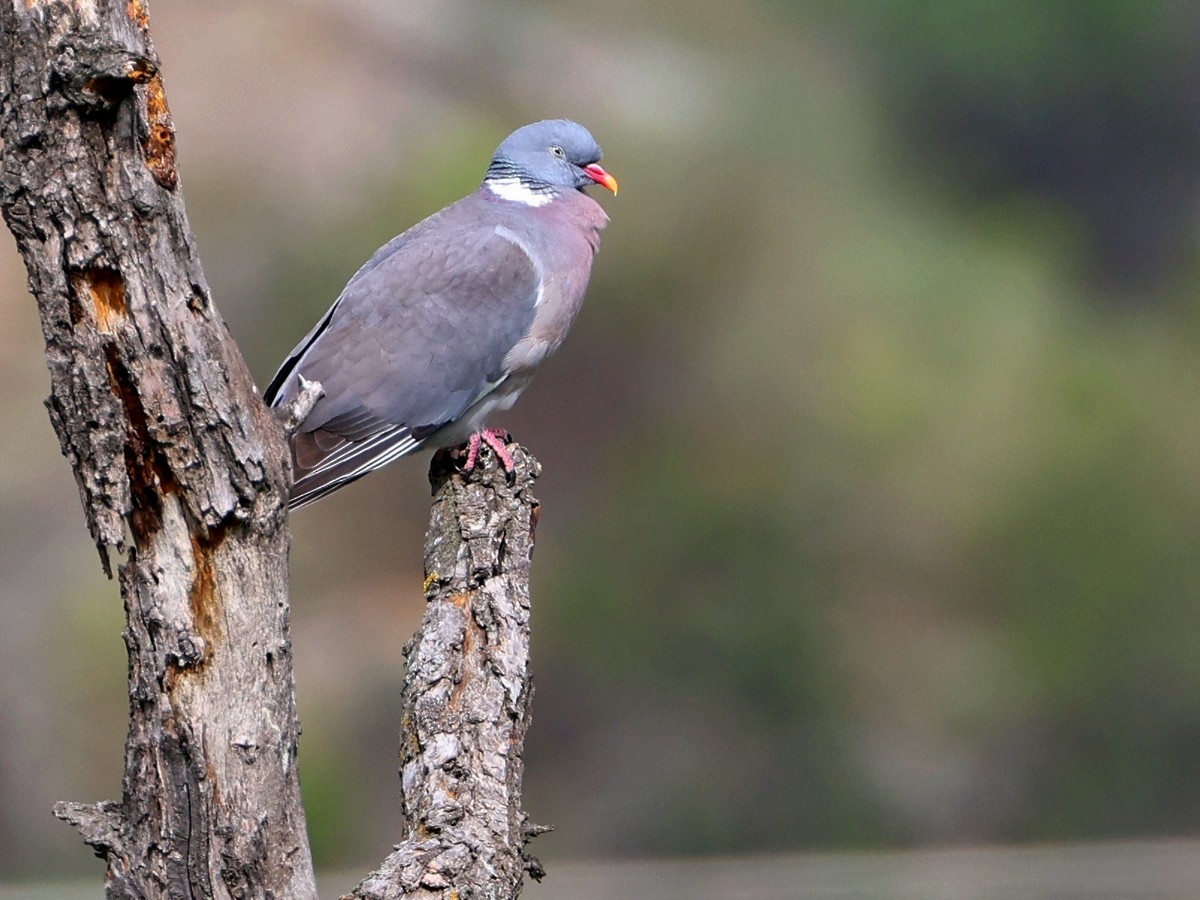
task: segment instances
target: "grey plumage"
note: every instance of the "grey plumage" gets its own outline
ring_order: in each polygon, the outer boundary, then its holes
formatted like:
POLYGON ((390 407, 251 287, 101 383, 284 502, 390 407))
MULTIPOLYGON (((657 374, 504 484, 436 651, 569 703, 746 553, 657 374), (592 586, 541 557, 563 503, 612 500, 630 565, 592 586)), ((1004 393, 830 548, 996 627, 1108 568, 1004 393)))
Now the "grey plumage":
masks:
POLYGON ((567 120, 549 120, 520 128, 500 145, 480 189, 428 218, 385 245, 354 275, 330 310, 290 354, 264 394, 274 407, 290 401, 300 389, 300 377, 320 382, 325 392, 291 439, 295 478, 288 506, 301 507, 398 458, 421 449, 459 443, 483 426, 489 413, 511 406, 540 363, 561 343, 581 303, 607 215, 582 189, 597 182, 615 191, 617 182, 597 165, 601 150, 585 128, 567 120))

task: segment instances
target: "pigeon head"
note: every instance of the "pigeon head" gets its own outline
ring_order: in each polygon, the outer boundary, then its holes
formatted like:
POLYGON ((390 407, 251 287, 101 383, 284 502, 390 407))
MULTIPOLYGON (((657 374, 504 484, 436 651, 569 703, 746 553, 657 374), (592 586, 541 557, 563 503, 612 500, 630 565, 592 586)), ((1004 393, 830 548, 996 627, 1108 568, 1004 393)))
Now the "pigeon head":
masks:
POLYGON ((616 179, 597 164, 602 154, 599 146, 587 129, 571 120, 557 119, 540 121, 520 128, 507 137, 497 148, 483 184, 503 198, 536 206, 549 202, 565 190, 580 190, 597 183, 616 194, 618 187, 616 179))

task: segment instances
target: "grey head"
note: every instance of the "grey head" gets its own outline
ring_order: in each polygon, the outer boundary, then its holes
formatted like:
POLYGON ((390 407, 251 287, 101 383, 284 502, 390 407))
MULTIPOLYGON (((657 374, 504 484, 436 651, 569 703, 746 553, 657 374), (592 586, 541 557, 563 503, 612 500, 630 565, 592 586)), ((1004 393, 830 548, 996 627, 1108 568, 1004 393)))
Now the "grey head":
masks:
POLYGON ((588 130, 578 123, 564 119, 551 119, 533 123, 516 130, 504 140, 496 150, 484 183, 494 189, 505 186, 519 187, 548 199, 566 190, 581 190, 594 184, 599 184, 616 193, 617 181, 598 164, 603 152, 588 130))

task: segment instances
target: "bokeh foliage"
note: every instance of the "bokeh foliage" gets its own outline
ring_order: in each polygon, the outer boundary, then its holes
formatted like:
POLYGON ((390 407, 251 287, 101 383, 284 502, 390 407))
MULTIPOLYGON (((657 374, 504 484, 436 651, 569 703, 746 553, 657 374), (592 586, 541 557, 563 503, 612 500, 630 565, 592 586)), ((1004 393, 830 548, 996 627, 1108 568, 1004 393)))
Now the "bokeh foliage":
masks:
MULTIPOLYGON (((474 187, 493 144, 516 122, 568 113, 592 127, 621 186, 585 310, 574 334, 506 423, 546 464, 534 588, 537 693, 527 772, 528 809, 559 832, 539 840, 539 856, 704 853, 1191 833, 1200 825, 1200 550, 1200 346, 1195 286, 1200 8, 1172 3, 783 2, 622 5, 468 3, 427 9, 400 28, 375 4, 313 16, 313 36, 282 37, 273 19, 296 9, 252 4, 276 48, 265 62, 237 56, 217 12, 156 3, 191 211, 217 301, 261 382, 370 252, 399 229, 474 187), (203 75, 256 64, 310 93, 250 110, 280 116, 270 152, 242 146, 203 75), (367 91, 323 76, 331 72, 370 72, 367 91), (226 61, 187 61, 190 35, 226 61), (188 150, 201 131, 223 150, 188 150)), ((400 646, 419 616, 419 548, 426 504, 421 462, 381 473, 296 518, 293 572, 306 796, 318 861, 341 866, 380 856, 395 825, 394 724, 400 646)), ((122 695, 123 661, 111 618, 82 612, 115 601, 96 585, 65 468, 49 451, 24 460, 20 484, 6 484, 0 534, 53 483, 60 519, 34 517, 43 543, 76 561, 63 569, 15 529, 0 553, 58 573, 48 584, 30 572, 8 588, 37 641, 68 618, 85 663, 65 668, 122 695), (58 610, 45 621, 16 594, 58 610)), ((0 765, 0 835, 14 835, 0 872, 42 867, 71 837, 20 838, 33 784, 61 786, 64 768, 109 795, 96 754, 77 748, 44 776, 0 765)), ((62 684, 40 707, 72 717, 68 733, 50 712, 40 740, 83 733, 111 738, 114 779, 121 735, 111 709, 62 684)), ((9 704, 0 725, 5 748, 27 739, 37 715, 9 704)), ((5 649, 11 684, 29 644, 5 649)), ((34 397, 27 420, 53 443, 34 397)))

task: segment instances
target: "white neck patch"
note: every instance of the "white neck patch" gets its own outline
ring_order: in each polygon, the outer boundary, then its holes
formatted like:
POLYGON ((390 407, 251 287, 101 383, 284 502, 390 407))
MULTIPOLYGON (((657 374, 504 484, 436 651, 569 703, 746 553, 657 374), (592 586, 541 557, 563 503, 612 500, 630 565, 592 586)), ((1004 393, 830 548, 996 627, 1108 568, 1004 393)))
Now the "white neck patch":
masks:
POLYGON ((540 207, 551 203, 557 196, 551 191, 537 191, 531 188, 516 177, 488 178, 483 183, 493 194, 502 199, 532 207, 540 207))

